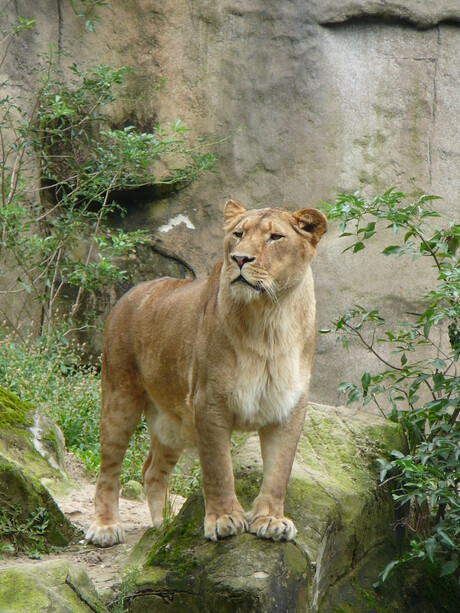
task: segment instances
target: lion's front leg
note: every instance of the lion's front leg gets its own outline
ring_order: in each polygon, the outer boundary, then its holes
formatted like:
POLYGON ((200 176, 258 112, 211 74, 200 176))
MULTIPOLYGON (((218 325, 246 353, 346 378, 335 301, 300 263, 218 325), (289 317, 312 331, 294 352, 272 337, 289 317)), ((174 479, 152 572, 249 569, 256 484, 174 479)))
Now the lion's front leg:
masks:
POLYGON ((248 525, 244 515, 244 511, 235 494, 234 487, 234 479, 230 448, 231 428, 218 411, 211 408, 205 409, 196 406, 195 419, 198 448, 201 465, 205 505, 205 511, 204 532, 205 538, 216 541, 220 538, 236 535, 248 530, 248 525))
POLYGON ((288 482, 291 472, 298 441, 300 436, 305 416, 304 404, 297 406, 290 418, 285 424, 269 425, 259 430, 260 439, 263 462, 263 482, 259 495, 255 500, 251 511, 245 516, 249 523, 249 532, 256 534, 258 537, 275 540, 292 540, 297 532, 294 523, 284 516, 284 501, 288 482))

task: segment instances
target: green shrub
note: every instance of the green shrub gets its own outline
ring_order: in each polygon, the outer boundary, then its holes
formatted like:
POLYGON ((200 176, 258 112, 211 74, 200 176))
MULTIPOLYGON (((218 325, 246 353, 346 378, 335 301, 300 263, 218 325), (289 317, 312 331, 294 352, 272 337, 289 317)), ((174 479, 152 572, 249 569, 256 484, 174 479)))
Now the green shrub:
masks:
MULTIPOLYGON (((398 505, 410 505, 420 513, 408 516, 406 522, 410 538, 409 550, 400 559, 393 562, 382 572, 382 580, 395 565, 414 558, 426 559, 439 564, 441 576, 456 573, 459 565, 460 531, 459 467, 460 449, 460 379, 457 368, 460 351, 460 270, 457 253, 460 242, 460 225, 444 221, 435 228, 431 223, 441 216, 432 209, 433 196, 423 196, 412 202, 403 194, 392 189, 370 201, 366 201, 357 194, 339 196, 335 205, 324 205, 325 211, 330 220, 339 222, 342 236, 354 241, 348 248, 357 253, 365 249, 367 242, 383 228, 392 229, 396 244, 389 245, 382 251, 385 256, 424 258, 437 271, 437 283, 420 298, 421 314, 395 326, 386 320, 377 309, 356 305, 332 323, 338 340, 347 348, 352 341, 356 341, 374 354, 381 362, 383 370, 377 373, 364 372, 359 383, 343 382, 338 388, 348 395, 348 402, 374 403, 389 418, 402 424, 407 440, 407 454, 393 450, 391 459, 380 459, 380 479, 393 483, 393 496, 398 505), (420 515, 427 509, 425 521, 420 515)), ((401 267, 400 278, 404 279, 407 270, 401 267)))
MULTIPOLYGON (((39 316, 32 315, 38 334, 62 334, 63 330, 74 327, 78 315, 79 325, 92 323, 90 308, 82 314, 83 297, 127 280, 127 274, 122 264, 141 244, 152 240, 142 230, 124 231, 112 221, 125 213, 117 200, 121 194, 143 187, 177 190, 198 179, 204 172, 215 172, 216 158, 209 150, 204 138, 191 139, 191 131, 179 120, 173 120, 169 126, 152 125, 150 131, 143 131, 132 125, 114 126, 110 118, 112 109, 125 95, 125 81, 132 71, 129 67, 114 68, 104 65, 81 71, 74 63, 64 76, 57 68, 50 53, 39 73, 36 89, 26 101, 7 96, 0 99, 0 248, 4 257, 0 278, 4 278, 2 295, 40 304, 39 316)), ((6 55, 11 37, 33 27, 33 20, 22 20, 0 43, 0 63, 2 43, 6 55)), ((0 310, 11 328, 18 325, 0 303, 0 310)), ((89 13, 106 2, 82 2, 89 13)))

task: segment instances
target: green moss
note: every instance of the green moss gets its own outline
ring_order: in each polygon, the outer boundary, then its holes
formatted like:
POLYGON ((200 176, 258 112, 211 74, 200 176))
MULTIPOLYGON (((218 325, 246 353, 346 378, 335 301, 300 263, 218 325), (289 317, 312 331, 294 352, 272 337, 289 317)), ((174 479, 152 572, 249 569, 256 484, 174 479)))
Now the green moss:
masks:
POLYGON ((10 518, 10 522, 25 524, 30 516, 40 508, 44 509, 48 515, 48 523, 43 532, 43 538, 49 546, 64 547, 81 536, 81 532, 73 526, 69 520, 65 517, 47 490, 42 486, 40 482, 31 475, 27 475, 15 464, 0 456, 0 490, 2 494, 1 504, 4 516, 10 518))
POLYGON ((41 435, 41 440, 44 445, 49 452, 56 457, 56 460, 60 466, 63 459, 61 456, 59 443, 57 439, 55 429, 51 426, 46 433, 41 435))
POLYGON ((6 429, 12 426, 14 427, 21 426, 28 427, 33 425, 33 407, 27 403, 23 402, 15 395, 1 387, 0 388, 0 429, 6 429))
MULTIPOLYGON (((30 427, 35 425, 34 410, 32 406, 19 400, 12 394, 0 388, 0 456, 15 464, 28 474, 38 479, 43 480, 54 494, 65 495, 73 486, 59 469, 55 468, 56 464, 49 461, 38 452, 34 445, 34 436, 30 427)), ((39 425, 47 430, 40 442, 46 456, 55 457, 57 462, 60 463, 60 447, 53 426, 49 420, 42 418, 39 425)))
POLYGON ((45 610, 45 607, 49 604, 46 595, 41 591, 32 589, 30 578, 25 573, 21 574, 14 569, 0 573, 0 611, 9 611, 9 613, 22 613, 25 611, 38 611, 45 610))
POLYGON ((32 565, 25 565, 0 572, 0 611, 11 613, 29 611, 33 612, 46 611, 71 611, 75 613, 102 613, 107 611, 99 599, 96 591, 89 578, 83 570, 75 565, 59 561, 53 561, 32 565))
POLYGON ((237 476, 235 484, 235 492, 244 509, 250 509, 253 502, 259 493, 262 480, 262 474, 254 470, 241 472, 237 476))
POLYGON ((146 562, 146 566, 153 565, 173 570, 181 574, 189 572, 195 568, 197 564, 195 548, 203 539, 204 503, 201 494, 197 493, 191 496, 184 505, 174 522, 160 536, 146 562))

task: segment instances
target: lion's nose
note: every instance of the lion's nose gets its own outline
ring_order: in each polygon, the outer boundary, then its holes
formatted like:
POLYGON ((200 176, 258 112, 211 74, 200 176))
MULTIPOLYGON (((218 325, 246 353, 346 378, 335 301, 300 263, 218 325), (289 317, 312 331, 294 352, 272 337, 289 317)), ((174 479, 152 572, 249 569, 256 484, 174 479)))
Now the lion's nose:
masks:
POLYGON ((241 270, 244 265, 245 264, 251 262, 255 260, 255 257, 250 257, 243 255, 232 255, 231 258, 233 261, 237 263, 241 270))

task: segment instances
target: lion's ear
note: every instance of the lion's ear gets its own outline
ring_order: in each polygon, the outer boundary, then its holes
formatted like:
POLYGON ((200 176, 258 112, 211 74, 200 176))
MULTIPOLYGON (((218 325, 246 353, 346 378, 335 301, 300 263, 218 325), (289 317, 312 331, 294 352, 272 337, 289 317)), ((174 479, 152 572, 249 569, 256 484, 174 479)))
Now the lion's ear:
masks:
POLYGON ((246 213, 247 209, 239 202, 235 200, 231 199, 226 202, 224 210, 224 219, 225 225, 231 222, 233 218, 239 215, 246 213))
POLYGON ((326 232, 327 226, 327 218, 319 211, 312 208, 304 208, 292 214, 293 220, 294 218, 296 228, 302 232, 311 235, 309 238, 313 246, 316 246, 322 236, 326 232))

